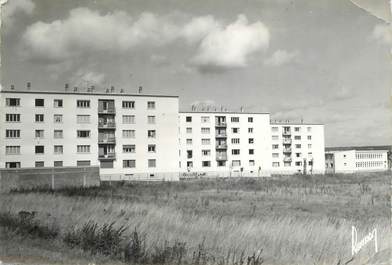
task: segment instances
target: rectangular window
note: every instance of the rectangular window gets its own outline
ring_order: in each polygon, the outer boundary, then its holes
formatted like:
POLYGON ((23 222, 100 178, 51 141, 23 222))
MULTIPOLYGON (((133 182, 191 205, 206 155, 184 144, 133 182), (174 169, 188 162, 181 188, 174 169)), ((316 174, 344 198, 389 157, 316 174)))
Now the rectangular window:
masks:
POLYGON ((135 168, 136 166, 136 160, 123 160, 123 168, 135 168))
POLYGON ((155 168, 156 166, 156 159, 148 159, 148 167, 151 168, 155 168))
POLYGON ((77 100, 77 108, 90 108, 90 100, 77 100))
POLYGON ((123 115, 122 118, 122 123, 125 124, 134 124, 135 122, 135 115, 123 115))
POLYGON ((91 161, 89 160, 77 160, 77 166, 89 166, 91 165, 91 161))
POLYGON ((255 161, 253 160, 249 160, 249 166, 255 166, 255 161))
POLYGON ((204 134, 210 134, 210 128, 203 127, 202 129, 201 127, 201 133, 204 134))
POLYGON ((188 145, 192 145, 192 139, 186 139, 186 144, 188 145))
POLYGON ((35 117, 35 122, 44 122, 44 114, 36 114, 35 117))
POLYGON ((312 148, 312 144, 308 144, 308 149, 311 149, 312 148))
POLYGON ((253 128, 248 128, 248 133, 253 133, 253 128))
POLYGON ((232 133, 239 133, 239 128, 232 128, 232 133))
POLYGON ((54 137, 55 139, 59 139, 63 138, 63 130, 54 130, 54 137))
POLYGON ((202 161, 202 167, 211 167, 211 161, 202 161))
POLYGON ((272 144, 272 149, 278 149, 279 147, 279 145, 278 144, 274 144, 273 146, 272 144))
POLYGON ((151 153, 155 153, 156 151, 156 145, 155 144, 152 144, 148 145, 148 152, 151 153))
POLYGON ((153 101, 148 101, 147 104, 147 109, 155 109, 155 102, 153 101))
POLYGON ((6 114, 6 122, 20 122, 20 114, 6 114))
POLYGON ((56 108, 62 108, 63 106, 63 100, 61 99, 54 99, 54 104, 52 105, 56 108))
POLYGON ((44 138, 44 130, 35 130, 35 138, 44 138))
POLYGON ((192 128, 191 127, 187 127, 186 129, 186 133, 190 133, 188 134, 192 133, 192 128))
POLYGON ((307 138, 308 140, 312 140, 312 136, 310 135, 308 135, 307 138))
POLYGON ((63 146, 61 145, 55 145, 54 148, 54 154, 63 154, 63 146))
POLYGON ((19 168, 21 167, 21 163, 19 162, 6 162, 5 164, 6 168, 19 168))
POLYGON ((273 162, 272 165, 274 167, 279 167, 279 162, 273 162))
POLYGON ((240 138, 232 138, 231 141, 232 144, 239 144, 240 142, 240 138))
POLYGON ((90 115, 77 115, 77 123, 80 124, 89 124, 90 122, 90 115))
POLYGON ((249 155, 254 155, 254 149, 249 149, 249 155))
POLYGON ((205 156, 210 156, 211 154, 211 150, 202 150, 202 155, 205 156))
POLYGON ((253 117, 248 117, 248 121, 249 123, 253 123, 253 117))
POLYGON ((300 127, 294 127, 294 131, 296 132, 300 132, 300 127))
POLYGON ((125 109, 134 109, 135 107, 135 102, 133 101, 122 101, 122 108, 125 109))
POLYGON ((156 131, 154 130, 148 130, 148 138, 156 138, 156 131))
POLYGON ((295 163, 296 166, 301 166, 302 164, 302 162, 300 161, 298 161, 296 162, 295 163))
POLYGON ((239 121, 239 117, 231 117, 231 122, 233 122, 238 123, 239 121))
POLYGON ((20 98, 6 98, 6 106, 14 106, 12 107, 20 106, 20 98))
POLYGON ((156 117, 154 116, 148 116, 148 124, 155 124, 156 122, 156 117))
POLYGON ((135 145, 123 145, 123 153, 135 153, 136 149, 135 145))
POLYGON ((210 121, 210 117, 208 116, 202 116, 201 119, 201 123, 209 123, 210 121))
POLYGON ((298 158, 301 157, 301 153, 296 153, 296 157, 298 158))
POLYGON ((54 167, 63 167, 63 161, 54 161, 54 167))
POLYGON ((186 116, 186 122, 192 122, 192 117, 190 116, 186 116))
POLYGON ((307 132, 311 132, 312 131, 312 127, 307 127, 307 132))
POLYGON ((20 138, 20 130, 6 130, 6 138, 20 138))
POLYGON ((249 144, 254 144, 254 138, 249 138, 248 141, 249 144))
POLYGON ((44 161, 36 161, 35 163, 35 167, 38 167, 36 168, 40 167, 44 167, 44 161))
POLYGON ((135 138, 135 130, 123 130, 122 133, 122 137, 125 138, 135 138))
POLYGON ((233 160, 232 163, 233 168, 234 167, 238 167, 241 166, 241 161, 239 160, 233 160))
POLYGON ((57 114, 55 114, 54 117, 54 123, 62 123, 63 121, 63 115, 57 114))
POLYGON ((274 158, 279 158, 279 153, 273 153, 272 156, 274 158))
POLYGON ((279 130, 279 128, 274 126, 273 128, 272 126, 272 132, 278 132, 279 130))
POLYGON ((44 146, 40 145, 41 146, 35 146, 35 154, 44 154, 44 146))
POLYGON ((296 140, 301 140, 301 136, 297 135, 295 135, 294 138, 296 140))
POLYGON ((279 136, 277 135, 272 135, 272 140, 279 140, 279 136))
POLYGON ((210 139, 206 138, 203 138, 202 141, 202 145, 210 145, 210 139))
POLYGON ((240 149, 232 149, 232 155, 239 155, 240 153, 240 149))
POLYGON ((187 159, 191 159, 193 156, 193 151, 191 150, 187 150, 187 159))
POLYGON ((44 99, 35 99, 35 106, 38 107, 44 107, 44 99))
POLYGON ((90 153, 90 145, 77 145, 77 153, 90 153))
POLYGON ((89 138, 90 136, 90 130, 77 130, 77 137, 80 138, 89 138))
POLYGON ((20 153, 20 146, 6 146, 6 155, 19 155, 20 153))
POLYGON ((296 144, 295 147, 297 148, 301 148, 301 144, 296 144))

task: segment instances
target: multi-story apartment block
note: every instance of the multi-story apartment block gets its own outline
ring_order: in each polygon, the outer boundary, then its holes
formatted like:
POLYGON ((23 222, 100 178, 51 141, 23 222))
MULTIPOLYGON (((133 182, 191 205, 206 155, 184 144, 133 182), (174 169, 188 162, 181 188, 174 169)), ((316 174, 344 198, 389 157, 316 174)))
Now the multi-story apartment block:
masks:
POLYGON ((191 176, 199 174, 204 174, 214 176, 269 176, 271 167, 270 142, 271 133, 269 125, 270 119, 269 113, 220 112, 181 112, 179 116, 180 150, 180 170, 183 176, 191 176))
POLYGON ((388 155, 389 149, 385 148, 385 146, 380 147, 369 147, 335 148, 327 148, 325 153, 326 163, 326 173, 349 173, 379 171, 385 171, 389 169, 388 160, 388 155))
POLYGON ((320 124, 311 124, 299 123, 295 124, 289 123, 271 123, 271 138, 272 160, 272 173, 279 174, 291 174, 295 173, 316 174, 323 174, 325 170, 324 141, 324 125, 320 124))
POLYGON ((99 165, 101 179, 110 179, 149 178, 154 179, 171 178, 178 170, 178 103, 178 96, 165 96, 117 93, 113 91, 106 93, 99 93, 71 91, 57 92, 2 90, 1 94, 0 107, 1 116, 0 125, 0 138, 2 142, 0 146, 0 168, 57 167, 68 167, 92 165, 99 165))

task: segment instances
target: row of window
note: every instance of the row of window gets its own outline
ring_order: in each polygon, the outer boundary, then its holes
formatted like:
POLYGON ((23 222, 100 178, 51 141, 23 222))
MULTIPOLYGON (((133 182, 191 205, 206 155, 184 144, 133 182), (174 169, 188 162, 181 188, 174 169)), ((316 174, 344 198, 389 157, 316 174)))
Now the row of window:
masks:
MULTIPOLYGON (((123 160, 123 168, 135 168, 136 166, 136 160, 123 160)), ((20 168, 21 166, 21 162, 6 162, 5 164, 6 168, 20 168)), ((91 165, 91 161, 89 160, 78 160, 77 162, 77 166, 89 166, 91 165)), ((155 168, 156 166, 156 159, 148 159, 148 167, 151 168, 155 168)), ((44 167, 45 165, 44 161, 35 161, 35 167, 44 167)), ((63 165, 63 161, 54 161, 53 166, 56 167, 62 167, 63 165)))
MULTIPOLYGON (((279 149, 279 144, 273 144, 272 147, 273 150, 279 149)), ((295 144, 295 148, 299 149, 303 147, 302 146, 301 144, 295 144)), ((310 149, 312 148, 312 144, 309 144, 307 145, 309 150, 310 149)), ((291 148, 287 148, 285 149, 289 149, 291 148)))
MULTIPOLYGON (((275 158, 279 158, 279 153, 272 153, 272 157, 275 158)), ((302 156, 302 154, 301 153, 297 153, 294 155, 298 158, 302 156)), ((312 156, 312 152, 308 152, 308 156, 311 157, 312 156)))
MULTIPOLYGON (((6 138, 20 138, 21 132, 21 130, 17 129, 7 129, 6 132, 6 138)), ((91 130, 77 130, 77 137, 80 138, 90 138, 91 134, 91 130)), ((136 134, 136 130, 123 130, 122 133, 122 137, 125 138, 135 138, 136 134)), ((54 138, 59 139, 59 138, 63 138, 63 130, 54 130, 54 138)), ((35 138, 44 138, 44 130, 35 130, 35 138)), ((148 130, 147 133, 147 137, 150 138, 156 138, 156 130, 148 130)), ((114 135, 104 134, 99 137, 101 139, 114 138, 114 135)))
MULTIPOLYGON (((272 140, 279 140, 279 135, 272 135, 272 140)), ((302 139, 300 135, 295 135, 294 138, 294 140, 300 140, 302 139)), ((312 136, 310 135, 308 135, 307 138, 307 140, 312 140, 312 136)), ((283 138, 283 140, 287 140, 285 139, 291 140, 291 138, 283 138)))
MULTIPOLYGON (((280 167, 281 162, 272 162, 272 167, 280 167)), ((284 162, 283 165, 285 167, 292 167, 291 162, 284 162)), ((296 161, 295 164, 295 166, 302 166, 303 164, 303 162, 301 161, 296 161)), ((313 164, 313 160, 312 162, 311 160, 306 163, 310 166, 314 165, 313 164)))
MULTIPOLYGON (((6 106, 10 106, 15 107, 20 106, 20 98, 6 98, 6 106)), ((90 100, 76 100, 76 107, 79 108, 90 108, 90 100)), ((135 101, 122 101, 122 108, 127 109, 134 109, 135 107, 135 101)), ((61 99, 54 99, 53 102, 53 107, 58 108, 62 108, 63 106, 63 100, 61 99)), ((35 99, 35 106, 38 107, 44 107, 45 105, 45 99, 40 98, 36 98, 38 99, 35 99)), ((155 109, 156 105, 155 101, 148 101, 147 104, 147 109, 155 109)))
MULTIPOLYGON (((21 115, 19 114, 6 114, 6 122, 20 122, 21 115)), ((90 116, 92 115, 77 115, 77 123, 80 124, 89 124, 90 122, 90 116)), ((135 115, 123 115, 122 118, 122 123, 125 124, 135 124, 135 115)), ((62 123, 63 121, 63 115, 61 114, 54 114, 53 119, 54 123, 62 123)), ((35 114, 35 122, 44 122, 44 114, 35 114)), ((154 116, 149 115, 147 118, 148 124, 155 124, 156 122, 156 117, 154 116)))
MULTIPOLYGON (((202 150, 202 156, 210 156, 211 154, 211 150, 202 150)), ((193 150, 187 150, 187 159, 189 159, 193 158, 193 150)), ((240 155, 240 149, 232 149, 231 151, 232 155, 240 155)), ((249 155, 253 155, 255 154, 255 150, 253 149, 248 149, 248 153, 249 155)))
MULTIPOLYGON (((241 160, 232 160, 231 162, 231 166, 233 167, 237 167, 241 166, 241 160)), ((202 168, 203 167, 211 167, 213 162, 204 160, 205 161, 201 161, 202 168)), ((217 167, 221 167, 226 166, 226 161, 218 161, 216 162, 217 167)), ((194 164, 193 161, 187 161, 187 168, 189 169, 193 168, 194 164)), ((248 160, 248 165, 251 166, 255 166, 255 160, 248 160)))
MULTIPOLYGON (((277 132, 279 131, 279 127, 277 126, 273 126, 272 128, 272 132, 277 132)), ((294 127, 294 131, 297 132, 301 132, 301 127, 294 127)), ((290 132, 290 127, 283 127, 284 131, 286 132, 290 132)), ((306 130, 307 128, 307 132, 311 132, 312 131, 312 127, 307 127, 306 130)))
MULTIPOLYGON (((202 138, 201 141, 202 145, 210 145, 211 143, 211 139, 207 138, 202 138)), ((232 144, 238 144, 240 143, 240 139, 238 138, 232 138, 231 141, 232 144)), ((188 138, 187 140, 186 138, 186 144, 188 145, 192 145, 193 143, 193 139, 188 138)), ((254 144, 254 138, 248 138, 248 143, 250 144, 254 144)), ((217 141, 217 144, 220 145, 226 145, 226 142, 222 141, 217 141)))
MULTIPOLYGON (((201 133, 204 134, 210 134, 211 131, 209 127, 202 127, 201 129, 201 133)), ((240 128, 231 128, 232 133, 238 133, 240 132, 240 128)), ((186 129, 186 133, 191 134, 193 130, 192 127, 187 127, 186 129)), ((248 133, 253 133, 253 128, 248 128, 248 133)), ((216 131, 221 134, 225 134, 227 132, 224 130, 222 131, 216 131)))
POLYGON ((385 161, 368 161, 364 162, 356 162, 356 166, 357 168, 360 167, 368 168, 371 167, 380 167, 384 166, 385 161))
POLYGON ((383 158, 383 154, 381 153, 356 153, 356 159, 381 159, 383 158))
MULTIPOLYGON (((210 121, 210 117, 208 116, 201 116, 201 123, 209 123, 210 121)), ((240 122, 240 117, 231 117, 231 119, 230 119, 232 123, 236 123, 240 122)), ((186 122, 192 122, 192 116, 186 116, 186 122)), ((248 117, 248 121, 249 123, 253 123, 253 117, 248 117)))

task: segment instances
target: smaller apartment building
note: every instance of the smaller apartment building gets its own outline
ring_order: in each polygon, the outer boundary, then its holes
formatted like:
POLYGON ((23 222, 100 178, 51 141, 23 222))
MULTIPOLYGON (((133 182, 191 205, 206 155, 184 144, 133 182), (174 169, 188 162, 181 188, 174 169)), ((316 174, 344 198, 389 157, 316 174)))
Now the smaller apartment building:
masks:
POLYGON ((271 169, 270 141, 271 135, 269 124, 269 113, 220 112, 180 112, 179 118, 180 152, 180 175, 192 177, 199 175, 222 176, 228 177, 233 176, 269 176, 271 169))
POLYGON ((348 150, 344 148, 328 148, 325 154, 326 160, 326 173, 347 173, 366 172, 370 172, 385 171, 389 169, 388 162, 388 150, 363 148, 359 147, 355 149, 348 150))
POLYGON ((300 123, 296 124, 286 123, 271 123, 271 127, 272 167, 272 174, 293 174, 297 173, 310 174, 325 174, 324 139, 324 125, 320 124, 310 124, 300 123))

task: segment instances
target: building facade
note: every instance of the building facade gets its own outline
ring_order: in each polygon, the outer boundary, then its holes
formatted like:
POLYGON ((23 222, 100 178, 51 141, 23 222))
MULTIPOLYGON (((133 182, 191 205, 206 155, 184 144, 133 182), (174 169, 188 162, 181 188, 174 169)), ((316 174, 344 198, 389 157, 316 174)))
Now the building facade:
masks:
POLYGON ((325 154, 326 160, 326 173, 345 173, 370 172, 385 171, 389 169, 388 162, 388 150, 363 148, 359 148, 355 149, 350 149, 348 150, 344 148, 339 150, 339 148, 335 148, 327 149, 325 154))
POLYGON ((305 174, 325 174, 324 137, 324 125, 320 124, 310 124, 300 123, 296 124, 288 123, 271 123, 271 138, 272 174, 294 174, 298 173, 305 174))
POLYGON ((180 154, 180 163, 179 165, 182 176, 196 176, 199 174, 213 176, 269 176, 271 171, 270 140, 271 134, 269 125, 270 119, 269 113, 218 112, 182 112, 179 114, 180 154))
POLYGON ((178 172, 178 149, 172 147, 178 145, 178 96, 163 96, 116 93, 53 92, 2 90, 0 104, 1 117, 0 126, 1 151, 0 162, 0 168, 59 167, 68 167, 96 165, 100 166, 101 179, 105 180, 110 179, 115 180, 136 178, 161 179, 175 176, 174 172, 178 172))

